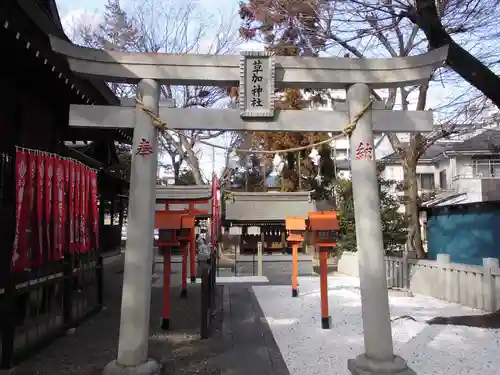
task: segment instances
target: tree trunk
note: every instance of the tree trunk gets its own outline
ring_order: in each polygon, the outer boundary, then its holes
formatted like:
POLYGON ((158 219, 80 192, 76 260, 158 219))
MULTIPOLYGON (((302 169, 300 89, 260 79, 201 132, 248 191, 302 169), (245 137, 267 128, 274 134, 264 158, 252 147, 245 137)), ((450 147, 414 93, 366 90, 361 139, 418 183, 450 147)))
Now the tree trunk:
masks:
POLYGON ((425 34, 431 48, 437 48, 448 45, 449 49, 446 64, 465 80, 481 92, 487 97, 498 107, 500 107, 500 78, 483 63, 457 44, 453 40, 443 26, 436 7, 435 0, 416 0, 416 9, 412 8, 402 14, 420 27, 425 34))
POLYGON ((178 162, 173 162, 172 167, 173 167, 174 179, 174 183, 175 185, 179 184, 180 168, 181 164, 178 162))
POLYGON ((405 201, 404 199, 405 211, 408 222, 408 228, 407 247, 408 251, 412 251, 416 252, 418 258, 425 258, 425 253, 423 249, 421 237, 421 230, 419 217, 418 198, 418 189, 417 182, 416 163, 415 158, 409 158, 407 154, 403 161, 404 183, 404 193, 405 201))
POLYGON ((196 185, 203 185, 204 183, 199 164, 198 159, 194 154, 194 152, 190 151, 191 155, 190 156, 188 151, 188 156, 187 158, 191 167, 193 175, 196 185))
POLYGON ((196 185, 203 185, 204 183, 201 171, 199 164, 199 161, 191 146, 185 137, 181 135, 180 137, 180 141, 182 145, 185 150, 186 156, 186 160, 191 168, 192 172, 196 185))

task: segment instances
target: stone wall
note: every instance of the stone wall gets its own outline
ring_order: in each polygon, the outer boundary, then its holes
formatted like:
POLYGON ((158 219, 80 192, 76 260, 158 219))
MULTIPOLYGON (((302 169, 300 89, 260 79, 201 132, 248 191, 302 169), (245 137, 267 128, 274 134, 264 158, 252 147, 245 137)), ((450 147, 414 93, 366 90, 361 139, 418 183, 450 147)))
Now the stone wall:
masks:
MULTIPOLYGON (((389 288, 409 288, 413 293, 422 294, 471 307, 488 311, 495 311, 500 309, 500 273, 499 260, 495 258, 483 258, 483 266, 458 264, 450 263, 449 255, 439 253, 436 261, 415 259, 406 259, 398 257, 385 257, 386 263, 386 275, 389 288)), ((357 253, 344 252, 339 260, 338 273, 359 277, 357 261, 357 253)))

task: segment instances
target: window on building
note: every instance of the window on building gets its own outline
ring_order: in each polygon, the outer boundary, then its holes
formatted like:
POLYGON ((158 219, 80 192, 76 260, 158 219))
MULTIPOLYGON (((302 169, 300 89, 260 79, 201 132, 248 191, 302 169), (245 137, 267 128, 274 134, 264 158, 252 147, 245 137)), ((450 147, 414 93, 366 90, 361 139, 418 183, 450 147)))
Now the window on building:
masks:
POLYGON ((440 188, 443 189, 447 189, 447 181, 446 170, 442 170, 441 172, 440 170, 439 176, 440 188))
POLYGON ((417 178, 418 188, 424 190, 433 190, 435 186, 434 182, 434 174, 432 173, 424 173, 420 174, 417 174, 417 178))
POLYGON ((347 160, 349 157, 349 153, 348 149, 332 149, 332 158, 335 160, 347 160))
POLYGON ((478 178, 482 177, 489 178, 500 178, 500 159, 482 158, 477 159, 473 160, 473 177, 478 177, 478 178))

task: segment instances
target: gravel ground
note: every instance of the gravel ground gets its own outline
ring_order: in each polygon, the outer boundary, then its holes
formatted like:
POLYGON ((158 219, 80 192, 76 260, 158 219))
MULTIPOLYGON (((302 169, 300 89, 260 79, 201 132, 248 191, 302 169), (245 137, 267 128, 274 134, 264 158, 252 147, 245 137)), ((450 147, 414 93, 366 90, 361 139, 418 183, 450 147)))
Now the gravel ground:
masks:
MULTIPOLYGON (((280 350, 290 375, 314 374, 319 375, 352 375, 347 366, 347 361, 364 352, 364 343, 359 279, 351 277, 338 275, 328 278, 328 300, 330 308, 331 330, 322 330, 320 324, 320 295, 319 278, 299 278, 299 298, 290 298, 290 287, 275 285, 263 285, 253 286, 253 290, 280 350)), ((417 294, 412 297, 392 292, 389 298, 391 310, 392 331, 395 353, 403 357, 416 374, 423 375, 499 375, 498 356, 500 345, 500 329, 473 328, 464 326, 429 325, 425 322, 438 315, 453 316, 479 315, 482 311, 417 294)))
MULTIPOLYGON (((116 257, 105 264, 105 309, 93 318, 87 321, 34 356, 24 362, 16 368, 15 375, 98 375, 108 362, 116 358, 117 350, 120 311, 123 261, 122 257, 116 257)), ((161 306, 161 289, 153 287, 152 294, 150 356, 164 364, 164 373, 176 375, 198 374, 202 375, 220 373, 220 356, 227 348, 221 335, 222 311, 217 312, 214 323, 214 333, 211 339, 200 340, 199 335, 200 307, 200 285, 189 285, 189 299, 179 299, 180 288, 176 287, 172 289, 172 315, 171 320, 172 330, 166 333, 160 330, 161 306)), ((218 306, 221 306, 222 287, 218 287, 218 306)))

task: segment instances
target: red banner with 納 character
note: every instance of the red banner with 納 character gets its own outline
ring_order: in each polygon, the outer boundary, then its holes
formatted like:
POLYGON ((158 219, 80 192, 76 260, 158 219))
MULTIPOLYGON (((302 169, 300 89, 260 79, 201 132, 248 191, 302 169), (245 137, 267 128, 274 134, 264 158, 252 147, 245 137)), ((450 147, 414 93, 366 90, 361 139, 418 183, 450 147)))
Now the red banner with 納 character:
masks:
POLYGON ((53 239, 52 232, 54 226, 53 213, 53 206, 52 201, 53 196, 54 162, 54 156, 47 154, 45 156, 45 234, 47 250, 47 256, 48 260, 54 260, 54 243, 53 239))
POLYGON ((97 178, 97 171, 93 170, 90 173, 90 187, 91 195, 89 200, 90 208, 90 212, 92 227, 92 246, 96 250, 99 246, 99 222, 98 201, 97 178))
POLYGON ((69 252, 74 254, 75 250, 75 201, 76 179, 76 163, 72 160, 68 160, 69 177, 68 212, 69 236, 69 252))
POLYGON ((37 162, 36 179, 35 183, 36 187, 35 192, 36 200, 35 207, 36 215, 35 235, 36 241, 35 248, 32 259, 32 263, 34 266, 38 266, 42 265, 44 261, 45 239, 45 233, 44 229, 45 223, 44 209, 45 189, 45 155, 39 152, 36 156, 37 162))
POLYGON ((29 262, 29 267, 33 266, 33 262, 36 250, 36 237, 35 239, 36 232, 35 207, 35 191, 36 177, 37 157, 36 153, 32 151, 27 152, 28 163, 27 188, 26 192, 27 194, 26 198, 27 202, 27 213, 26 211, 27 218, 26 237, 29 262))
POLYGON ((62 241, 63 217, 62 207, 63 203, 63 195, 64 171, 62 161, 59 157, 53 157, 54 168, 53 189, 53 237, 54 259, 59 260, 63 258, 62 241))
POLYGON ((62 216, 63 220, 62 237, 62 241, 63 253, 69 252, 69 227, 68 212, 69 200, 68 202, 69 194, 69 164, 70 160, 64 159, 63 161, 62 159, 64 177, 63 181, 64 185, 63 193, 62 216))
POLYGON ((29 160, 27 151, 16 149, 16 158, 15 162, 16 166, 15 176, 16 182, 16 224, 15 235, 12 254, 12 272, 22 272, 24 269, 29 267, 29 261, 27 245, 27 238, 26 233, 28 220, 27 213, 28 205, 27 207, 28 200, 26 199, 27 193, 28 165, 29 160))
POLYGON ((75 166, 75 194, 74 198, 75 202, 74 207, 74 228, 75 242, 74 246, 75 252, 81 252, 81 224, 80 220, 81 210, 81 164, 77 162, 75 166))
POLYGON ((81 210, 81 233, 82 244, 81 251, 86 252, 89 250, 88 219, 88 212, 89 190, 89 168, 82 166, 81 172, 82 186, 81 210))

